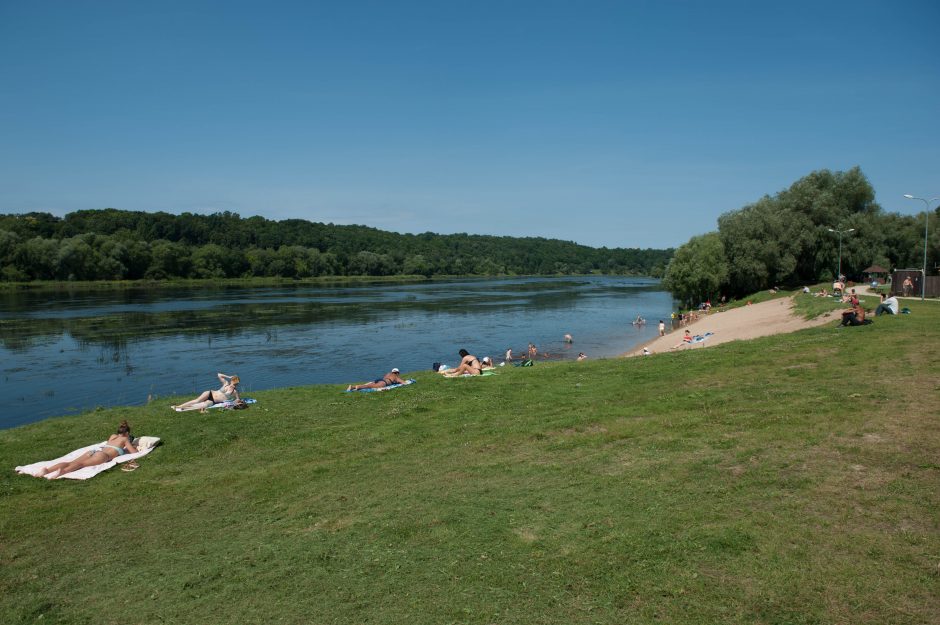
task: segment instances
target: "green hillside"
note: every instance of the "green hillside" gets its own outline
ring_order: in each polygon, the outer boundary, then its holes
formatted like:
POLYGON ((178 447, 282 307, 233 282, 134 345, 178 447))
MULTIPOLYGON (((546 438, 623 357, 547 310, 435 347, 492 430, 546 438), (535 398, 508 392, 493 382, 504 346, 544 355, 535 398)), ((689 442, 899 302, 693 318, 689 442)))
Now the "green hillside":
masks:
POLYGON ((940 305, 910 301, 913 314, 878 317, 871 326, 837 329, 831 325, 787 335, 651 357, 505 368, 488 378, 445 380, 430 372, 416 372, 417 384, 387 393, 345 394, 339 385, 260 391, 251 410, 174 414, 168 397, 146 407, 109 409, 0 432, 0 594, 3 623, 385 623, 394 624, 793 623, 934 624, 940 611, 940 352, 940 305), (52 457, 102 439, 125 417, 138 435, 158 435, 165 441, 132 473, 111 470, 87 482, 41 480, 13 474, 13 466, 52 457))

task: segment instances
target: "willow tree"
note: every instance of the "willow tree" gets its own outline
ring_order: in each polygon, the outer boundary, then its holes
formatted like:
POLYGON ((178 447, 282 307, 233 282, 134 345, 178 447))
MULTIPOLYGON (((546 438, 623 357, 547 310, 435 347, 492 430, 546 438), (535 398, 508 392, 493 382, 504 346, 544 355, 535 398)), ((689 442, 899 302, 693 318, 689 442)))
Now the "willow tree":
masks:
POLYGON ((729 278, 729 266, 722 241, 717 231, 694 237, 678 249, 666 269, 663 284, 677 299, 693 304, 716 295, 729 278))

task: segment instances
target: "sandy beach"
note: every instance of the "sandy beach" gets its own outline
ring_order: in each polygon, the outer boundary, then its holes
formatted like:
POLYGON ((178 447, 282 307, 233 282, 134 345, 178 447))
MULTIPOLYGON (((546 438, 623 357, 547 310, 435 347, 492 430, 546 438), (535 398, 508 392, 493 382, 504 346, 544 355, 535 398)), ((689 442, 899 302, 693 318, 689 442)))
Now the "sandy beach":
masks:
POLYGON ((631 356, 642 355, 644 346, 654 353, 664 353, 690 349, 700 349, 736 340, 743 340, 790 332, 817 326, 836 321, 839 317, 839 310, 809 321, 793 313, 793 298, 782 298, 720 312, 714 312, 699 318, 696 322, 639 346, 623 356, 631 356), (713 333, 705 341, 672 349, 676 344, 681 342, 685 329, 689 329, 692 335, 703 335, 708 332, 713 333))

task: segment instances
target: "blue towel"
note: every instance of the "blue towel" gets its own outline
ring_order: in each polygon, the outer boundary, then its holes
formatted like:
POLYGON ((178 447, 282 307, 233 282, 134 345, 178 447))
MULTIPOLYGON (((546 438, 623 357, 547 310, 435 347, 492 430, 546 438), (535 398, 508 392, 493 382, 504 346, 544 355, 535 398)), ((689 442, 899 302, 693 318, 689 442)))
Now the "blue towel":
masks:
MULTIPOLYGON (((412 379, 408 379, 404 384, 395 384, 389 385, 379 388, 368 388, 358 389, 358 392, 377 392, 391 390, 402 387, 408 385, 416 383, 416 380, 412 379)), ((343 392, 353 392, 355 391, 349 390, 343 392)))

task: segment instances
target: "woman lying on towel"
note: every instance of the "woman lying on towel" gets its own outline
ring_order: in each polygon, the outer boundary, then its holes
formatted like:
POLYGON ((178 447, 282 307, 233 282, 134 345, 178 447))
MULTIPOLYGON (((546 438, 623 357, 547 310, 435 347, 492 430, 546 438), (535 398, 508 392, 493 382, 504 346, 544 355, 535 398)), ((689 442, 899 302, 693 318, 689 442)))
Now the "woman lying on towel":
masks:
POLYGON ((361 389, 378 388, 383 388, 395 384, 405 384, 406 380, 402 379, 399 374, 400 370, 397 368, 393 368, 390 372, 386 374, 381 378, 376 379, 371 382, 358 385, 349 385, 346 390, 349 391, 357 391, 361 389))
POLYGON ((228 401, 234 401, 239 399, 237 387, 240 382, 238 375, 228 376, 221 373, 216 373, 222 385, 219 390, 208 390, 204 392, 197 397, 182 404, 171 406, 174 410, 181 411, 198 409, 202 411, 216 403, 222 403, 228 401))
POLYGON ((62 462, 42 469, 39 476, 42 477, 57 478, 85 467, 103 464, 112 461, 117 457, 129 453, 134 453, 138 451, 131 441, 130 426, 126 420, 122 420, 115 434, 111 435, 105 443, 89 451, 71 462, 62 462))

